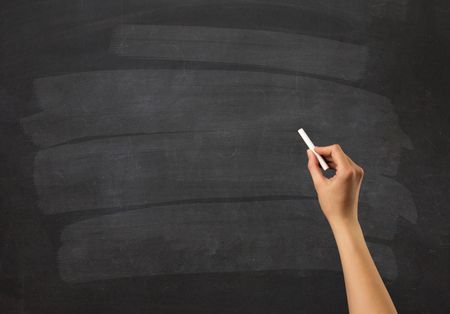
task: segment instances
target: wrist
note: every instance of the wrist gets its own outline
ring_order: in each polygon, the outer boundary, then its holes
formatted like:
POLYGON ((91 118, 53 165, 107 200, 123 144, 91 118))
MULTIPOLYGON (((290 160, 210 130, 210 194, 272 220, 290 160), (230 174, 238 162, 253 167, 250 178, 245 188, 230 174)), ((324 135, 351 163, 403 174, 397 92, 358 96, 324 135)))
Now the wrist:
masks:
POLYGON ((361 230, 361 228, 358 220, 357 217, 339 217, 341 218, 337 218, 328 220, 333 233, 335 236, 341 233, 352 234, 361 230))
POLYGON ((343 249, 353 251, 358 251, 365 246, 365 241, 362 229, 357 219, 344 219, 342 220, 336 220, 330 223, 331 228, 335 239, 339 249, 343 249))
POLYGON ((359 221, 356 214, 354 215, 338 216, 327 218, 331 228, 334 230, 335 229, 352 229, 358 226, 359 226, 359 221))

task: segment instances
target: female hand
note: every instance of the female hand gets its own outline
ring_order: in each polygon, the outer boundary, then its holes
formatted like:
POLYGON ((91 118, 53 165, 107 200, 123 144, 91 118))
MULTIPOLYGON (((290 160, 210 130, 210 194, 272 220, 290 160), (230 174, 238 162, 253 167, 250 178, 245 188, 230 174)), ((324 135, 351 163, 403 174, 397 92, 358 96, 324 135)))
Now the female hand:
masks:
POLYGON ((321 208, 331 226, 338 248, 344 274, 348 303, 350 313, 397 313, 395 307, 374 263, 369 251, 360 225, 358 221, 358 200, 363 174, 362 168, 355 164, 342 150, 338 144, 325 147, 314 147, 315 152, 323 156, 331 168, 336 170, 336 174, 330 179, 326 178, 319 167, 317 159, 313 152, 308 150, 309 161, 308 165, 318 196, 321 208))
POLYGON ((343 151, 339 145, 335 144, 330 146, 314 148, 315 152, 324 157, 330 167, 336 171, 335 175, 329 179, 324 176, 319 166, 317 158, 312 151, 308 150, 308 155, 309 159, 308 166, 315 188, 317 192, 320 205, 324 214, 331 225, 336 223, 347 222, 353 223, 358 222, 357 212, 359 192, 364 173, 362 168, 352 161, 343 151))

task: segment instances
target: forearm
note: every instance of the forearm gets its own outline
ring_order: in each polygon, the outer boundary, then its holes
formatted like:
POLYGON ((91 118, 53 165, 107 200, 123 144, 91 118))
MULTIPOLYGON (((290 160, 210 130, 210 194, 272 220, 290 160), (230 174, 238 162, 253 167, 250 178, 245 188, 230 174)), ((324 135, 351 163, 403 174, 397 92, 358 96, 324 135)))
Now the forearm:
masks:
POLYGON ((330 223, 337 243, 343 270, 349 308, 350 313, 397 313, 395 308, 375 265, 368 249, 359 222, 346 222, 330 223))
POLYGON ((331 168, 337 170, 333 178, 326 178, 319 167, 317 159, 314 153, 308 149, 308 166, 318 197, 321 208, 331 226, 337 243, 343 270, 349 308, 350 313, 396 313, 396 310, 373 261, 367 246, 360 226, 357 217, 358 210, 357 206, 359 193, 364 171, 344 153, 338 144, 325 147, 314 147, 314 151, 325 158, 331 168))

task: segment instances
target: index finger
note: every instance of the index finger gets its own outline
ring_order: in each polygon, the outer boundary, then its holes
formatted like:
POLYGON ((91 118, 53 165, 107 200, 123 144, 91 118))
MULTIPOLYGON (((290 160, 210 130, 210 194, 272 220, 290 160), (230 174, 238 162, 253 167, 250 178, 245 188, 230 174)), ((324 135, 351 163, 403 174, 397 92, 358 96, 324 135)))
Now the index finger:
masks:
POLYGON ((337 167, 341 166, 346 165, 348 164, 348 160, 346 155, 338 144, 333 145, 321 147, 318 146, 314 147, 314 151, 319 154, 325 157, 329 157, 335 162, 336 166, 337 167))

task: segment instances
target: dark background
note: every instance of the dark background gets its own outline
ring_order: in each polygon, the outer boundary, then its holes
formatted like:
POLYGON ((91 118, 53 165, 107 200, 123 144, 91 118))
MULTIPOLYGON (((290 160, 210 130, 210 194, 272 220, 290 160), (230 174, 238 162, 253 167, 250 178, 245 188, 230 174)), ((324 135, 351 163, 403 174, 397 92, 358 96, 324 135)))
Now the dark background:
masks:
MULTIPOLYGON (((18 1, 2 1, 1 15, 0 102, 1 143, 0 282, 0 312, 5 313, 310 313, 341 313, 347 311, 342 273, 322 271, 275 271, 170 275, 129 278, 79 284, 67 284, 60 280, 56 267, 55 255, 57 244, 50 231, 64 222, 46 217, 38 210, 32 179, 32 161, 37 149, 22 132, 19 122, 21 118, 35 112, 32 103, 32 82, 34 78, 58 74, 104 69, 145 68, 157 66, 144 62, 116 59, 104 55, 110 43, 111 29, 121 23, 178 23, 186 25, 227 26, 273 30, 286 30, 303 34, 313 34, 318 31, 315 18, 296 19, 298 12, 283 10, 276 12, 263 5, 206 5, 201 8, 173 8, 162 1, 147 5, 144 1, 18 1)), ((384 51, 372 57, 369 71, 357 86, 390 98, 400 119, 400 126, 413 142, 414 149, 403 156, 397 179, 412 193, 418 213, 417 225, 399 220, 397 233, 392 244, 398 265, 398 276, 388 287, 400 313, 449 313, 450 286, 450 236, 449 191, 450 110, 448 105, 450 81, 450 10, 447 1, 400 1, 367 1, 367 15, 361 27, 343 36, 325 24, 320 32, 333 39, 364 44, 372 51, 384 51)), ((158 65, 164 67, 201 67, 196 64, 174 64, 158 65)))

